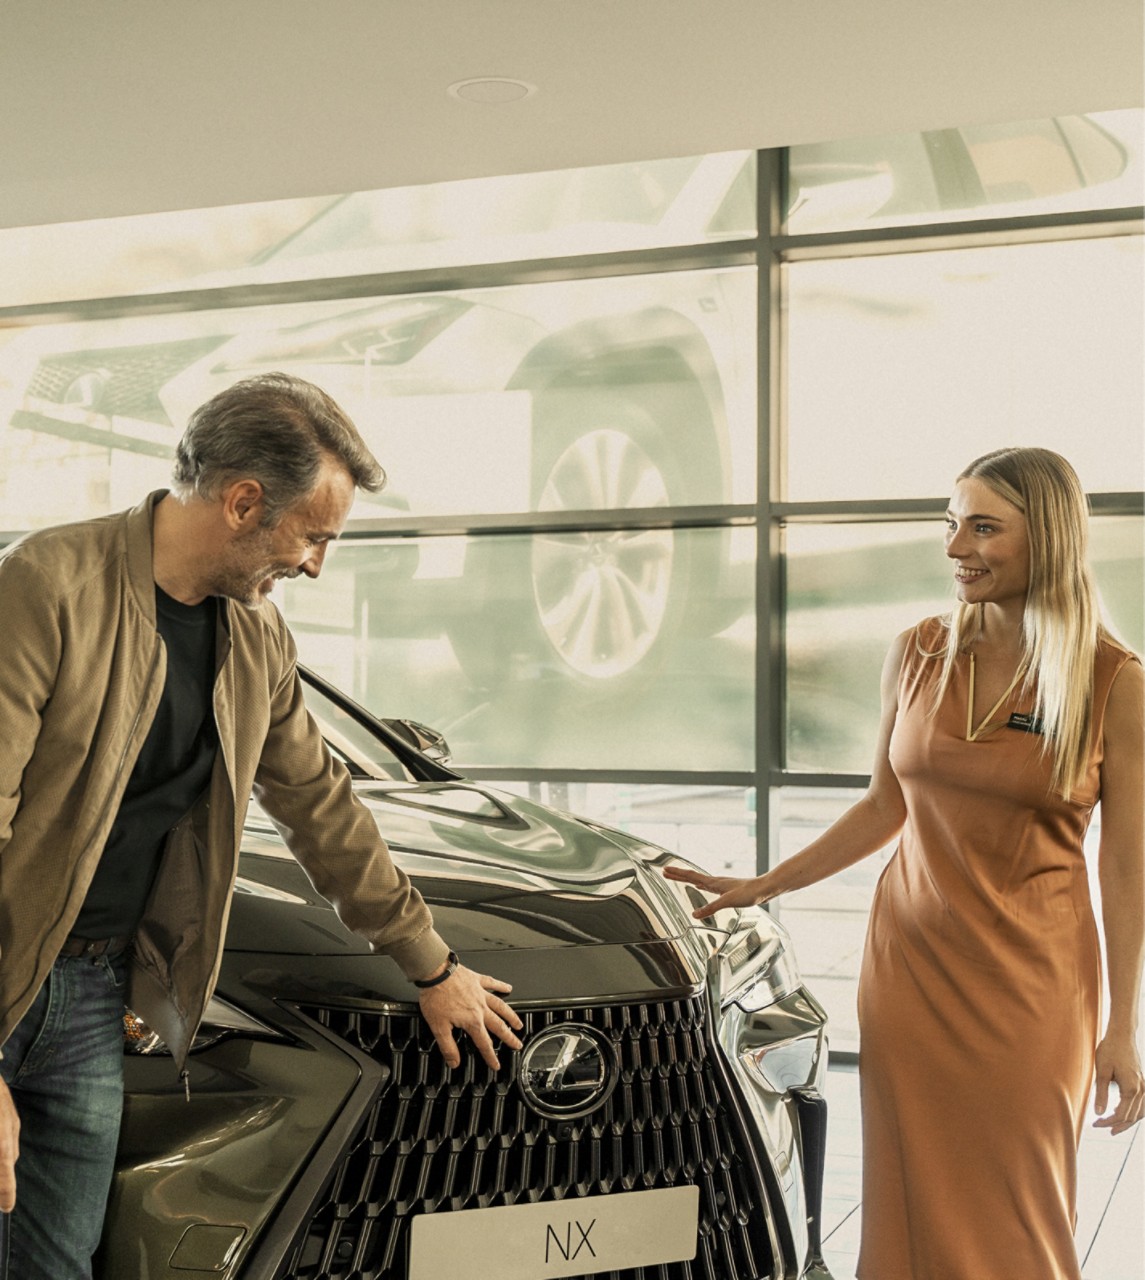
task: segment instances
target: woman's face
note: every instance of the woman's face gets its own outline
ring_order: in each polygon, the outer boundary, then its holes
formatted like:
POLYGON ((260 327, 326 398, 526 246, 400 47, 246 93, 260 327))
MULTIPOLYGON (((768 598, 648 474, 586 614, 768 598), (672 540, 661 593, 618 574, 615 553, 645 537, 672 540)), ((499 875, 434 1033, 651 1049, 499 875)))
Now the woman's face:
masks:
POLYGON ((1018 601, 1024 603, 1029 588, 1030 570, 1029 543, 1025 518, 1019 510, 979 479, 967 478, 957 482, 947 513, 946 554, 953 561, 957 596, 962 602, 1004 604, 1018 601))

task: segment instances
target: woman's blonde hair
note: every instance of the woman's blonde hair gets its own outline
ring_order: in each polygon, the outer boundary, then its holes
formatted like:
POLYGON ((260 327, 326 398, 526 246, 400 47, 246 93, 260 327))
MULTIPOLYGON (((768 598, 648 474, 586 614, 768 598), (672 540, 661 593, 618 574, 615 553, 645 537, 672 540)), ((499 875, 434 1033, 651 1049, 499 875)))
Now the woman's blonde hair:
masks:
MULTIPOLYGON (((1084 782, 1090 750, 1094 656, 1102 627, 1097 593, 1087 559, 1088 505, 1076 472, 1064 458, 1048 449, 1010 447, 989 453, 973 461, 957 478, 979 480, 1024 514, 1029 548, 1030 579, 1023 617, 1024 690, 1036 689, 1035 716, 1041 722, 1044 750, 1053 757, 1052 787, 1066 798, 1084 782)), ((951 613, 935 707, 949 684, 957 654, 981 633, 983 606, 958 602, 951 613)))

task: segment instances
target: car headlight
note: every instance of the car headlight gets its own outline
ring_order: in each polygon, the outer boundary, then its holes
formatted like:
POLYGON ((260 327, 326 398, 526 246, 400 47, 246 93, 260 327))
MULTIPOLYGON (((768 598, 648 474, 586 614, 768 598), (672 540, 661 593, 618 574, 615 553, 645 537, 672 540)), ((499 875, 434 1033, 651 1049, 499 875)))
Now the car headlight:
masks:
POLYGON ((711 960, 712 1003, 718 1006, 716 1036, 736 1082, 748 1117, 770 1156, 777 1184, 776 1210, 785 1216, 800 1274, 816 1275, 815 1262, 820 1254, 822 1187, 823 1116, 820 1092, 827 1064, 826 1015, 804 987, 786 930, 763 911, 749 908, 734 919, 732 930, 711 960))
POLYGON ((790 936, 781 924, 766 916, 764 920, 744 921, 721 948, 718 958, 720 967, 720 1005, 723 1010, 733 1003, 746 1013, 757 1012, 796 992, 802 985, 802 979, 790 945, 790 936))
POLYGON ((236 338, 212 372, 221 373, 243 372, 254 368, 304 362, 341 365, 395 365, 405 363, 473 306, 470 302, 449 296, 430 296, 394 301, 287 328, 268 334, 259 334, 236 338))
MULTIPOLYGON (((202 1049, 230 1035, 238 1034, 273 1039, 285 1039, 281 1034, 217 996, 213 996, 207 1006, 201 1025, 192 1043, 191 1052, 202 1049)), ((165 1042, 139 1017, 128 1009, 124 1016, 124 1052, 137 1055, 171 1056, 165 1042)))

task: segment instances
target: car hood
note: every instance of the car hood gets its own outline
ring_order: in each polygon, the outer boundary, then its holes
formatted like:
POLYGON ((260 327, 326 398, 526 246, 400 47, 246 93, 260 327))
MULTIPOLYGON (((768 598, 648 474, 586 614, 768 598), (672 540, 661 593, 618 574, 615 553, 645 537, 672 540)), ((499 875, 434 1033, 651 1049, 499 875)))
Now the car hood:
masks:
MULTIPOLYGON (((690 911, 695 902, 684 887, 665 881, 659 871, 673 856, 621 833, 473 783, 440 783, 357 784, 356 792, 372 813, 397 862, 413 880, 431 908, 438 931, 462 954, 576 946, 649 944, 678 938, 691 931, 690 911)), ((252 804, 228 934, 228 950, 320 955, 370 952, 367 943, 343 927, 327 902, 317 894, 264 813, 252 804)))

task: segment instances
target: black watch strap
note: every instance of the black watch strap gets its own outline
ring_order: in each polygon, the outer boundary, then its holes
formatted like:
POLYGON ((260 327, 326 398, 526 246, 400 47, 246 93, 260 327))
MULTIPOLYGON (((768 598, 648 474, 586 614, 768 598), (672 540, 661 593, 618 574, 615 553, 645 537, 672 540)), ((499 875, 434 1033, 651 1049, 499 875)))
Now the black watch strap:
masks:
POLYGON ((420 989, 426 989, 434 987, 444 982, 455 973, 460 964, 460 960, 455 952, 451 950, 447 957, 446 968, 439 974, 432 978, 424 980, 413 980, 413 985, 420 989))

